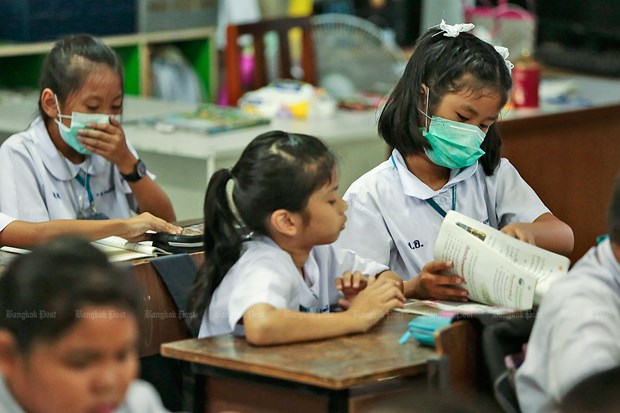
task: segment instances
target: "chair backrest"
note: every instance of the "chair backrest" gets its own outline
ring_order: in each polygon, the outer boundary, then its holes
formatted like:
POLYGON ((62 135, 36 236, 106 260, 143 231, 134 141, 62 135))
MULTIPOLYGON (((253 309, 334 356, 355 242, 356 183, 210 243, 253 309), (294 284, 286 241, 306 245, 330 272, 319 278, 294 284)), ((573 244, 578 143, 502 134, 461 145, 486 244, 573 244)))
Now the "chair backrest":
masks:
POLYGON ((289 31, 298 27, 301 31, 301 58, 300 65, 303 72, 302 80, 316 86, 316 72, 311 20, 307 17, 287 17, 283 18, 264 20, 253 23, 227 25, 227 42, 225 53, 226 80, 229 105, 235 105, 244 92, 241 80, 241 49, 238 44, 238 37, 242 35, 252 35, 254 50, 254 76, 252 88, 257 89, 268 84, 267 67, 267 60, 265 56, 265 46, 264 37, 266 33, 277 32, 278 44, 279 64, 278 78, 295 79, 291 72, 292 63, 289 40, 289 31))
POLYGON ((449 326, 435 332, 435 341, 436 351, 440 361, 444 357, 448 364, 442 373, 441 368, 438 370, 439 379, 445 383, 449 389, 459 395, 473 398, 478 390, 478 380, 477 370, 479 367, 479 356, 478 352, 479 338, 471 324, 465 321, 455 321, 449 326))

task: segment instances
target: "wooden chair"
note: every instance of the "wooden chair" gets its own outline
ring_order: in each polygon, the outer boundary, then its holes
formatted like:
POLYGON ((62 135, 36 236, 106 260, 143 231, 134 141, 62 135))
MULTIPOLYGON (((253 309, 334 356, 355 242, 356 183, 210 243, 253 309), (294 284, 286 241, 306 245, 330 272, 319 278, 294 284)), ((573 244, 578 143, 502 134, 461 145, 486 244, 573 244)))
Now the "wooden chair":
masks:
POLYGON ((479 389, 479 377, 478 370, 480 369, 481 359, 479 355, 479 338, 470 322, 460 320, 453 323, 449 326, 435 332, 435 342, 437 358, 429 367, 431 385, 440 391, 449 391, 466 398, 474 399, 479 389))
POLYGON ((254 76, 252 89, 257 89, 268 84, 267 71, 267 60, 265 56, 265 48, 264 37, 266 33, 276 32, 278 36, 279 66, 278 78, 291 79, 295 78, 291 73, 292 64, 289 40, 289 33, 291 29, 300 28, 302 33, 301 40, 301 67, 303 71, 303 77, 299 79, 316 86, 316 70, 314 58, 314 49, 311 20, 307 17, 287 18, 264 20, 255 23, 228 25, 227 30, 227 45, 225 51, 225 72, 229 105, 235 105, 244 92, 242 85, 240 64, 241 58, 241 49, 238 45, 237 38, 242 35, 251 35, 253 39, 254 51, 254 76))

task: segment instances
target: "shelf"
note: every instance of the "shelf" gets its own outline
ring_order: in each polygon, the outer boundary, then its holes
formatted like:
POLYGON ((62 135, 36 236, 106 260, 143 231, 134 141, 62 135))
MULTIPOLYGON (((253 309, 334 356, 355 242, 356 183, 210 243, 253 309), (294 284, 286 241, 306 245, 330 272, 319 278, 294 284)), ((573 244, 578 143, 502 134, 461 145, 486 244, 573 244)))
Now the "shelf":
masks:
MULTIPOLYGON (((126 95, 143 96, 150 96, 152 91, 150 66, 151 52, 153 47, 165 44, 173 44, 180 49, 204 85, 203 95, 213 101, 216 89, 216 77, 212 75, 217 72, 215 38, 215 28, 210 27, 161 32, 139 33, 134 34, 102 37, 103 41, 114 49, 121 58, 125 67, 125 91, 126 95)), ((10 43, 0 44, 0 88, 16 87, 37 88, 40 69, 45 56, 54 45, 54 41, 32 43, 10 43)))

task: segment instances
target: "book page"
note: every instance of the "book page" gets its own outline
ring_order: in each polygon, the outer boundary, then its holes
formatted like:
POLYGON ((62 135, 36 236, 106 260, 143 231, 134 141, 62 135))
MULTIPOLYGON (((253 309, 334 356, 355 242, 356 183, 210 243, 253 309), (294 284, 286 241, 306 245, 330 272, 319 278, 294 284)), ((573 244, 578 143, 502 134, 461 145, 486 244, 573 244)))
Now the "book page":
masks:
POLYGON ((515 311, 515 309, 507 307, 491 306, 483 304, 471 302, 464 303, 452 301, 426 300, 410 299, 405 303, 404 308, 395 308, 394 311, 399 312, 422 315, 437 315, 462 314, 492 314, 501 315, 511 313, 515 311))
POLYGON ((510 307, 521 310, 531 309, 533 305, 535 288, 537 283, 537 277, 518 265, 512 260, 495 251, 487 242, 488 237, 487 227, 482 224, 474 226, 466 225, 460 220, 461 214, 451 216, 452 210, 445 218, 436 241, 434 255, 437 260, 453 261, 454 268, 446 274, 463 277, 465 282, 462 287, 468 291, 470 299, 486 304, 510 307))
POLYGON ((138 258, 151 257, 161 254, 169 254, 169 253, 158 248, 154 247, 147 242, 134 243, 120 237, 115 236, 112 236, 98 240, 92 242, 93 245, 105 253, 110 261, 121 261, 130 260, 138 258))
POLYGON ((537 277, 538 281, 535 293, 535 303, 539 303, 553 282, 559 277, 567 273, 570 263, 568 258, 517 239, 491 227, 483 224, 469 217, 450 210, 445 219, 453 223, 471 234, 476 236, 495 251, 504 256, 537 277))

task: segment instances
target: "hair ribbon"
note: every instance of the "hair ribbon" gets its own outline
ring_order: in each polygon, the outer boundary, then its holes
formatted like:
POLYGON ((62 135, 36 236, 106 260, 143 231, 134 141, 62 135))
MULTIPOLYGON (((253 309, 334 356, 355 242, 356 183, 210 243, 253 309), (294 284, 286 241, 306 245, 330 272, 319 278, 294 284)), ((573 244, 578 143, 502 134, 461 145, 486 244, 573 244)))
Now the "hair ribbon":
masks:
POLYGON ((466 32, 474 29, 475 25, 471 23, 461 23, 453 25, 449 25, 442 19, 441 24, 440 22, 439 27, 442 31, 434 35, 436 35, 443 32, 444 37, 456 37, 462 32, 466 32))
POLYGON ((508 48, 501 46, 494 46, 495 49, 500 55, 504 60, 510 74, 514 64, 510 61, 508 60, 509 52, 508 48))

